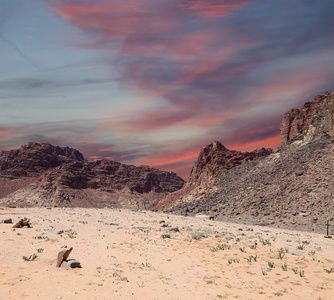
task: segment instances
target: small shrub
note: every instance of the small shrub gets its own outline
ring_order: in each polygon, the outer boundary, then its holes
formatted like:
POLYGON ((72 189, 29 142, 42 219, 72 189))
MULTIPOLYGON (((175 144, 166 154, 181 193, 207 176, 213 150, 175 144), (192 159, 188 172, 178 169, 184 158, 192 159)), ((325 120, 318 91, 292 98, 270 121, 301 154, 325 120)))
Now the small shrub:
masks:
POLYGON ((279 250, 278 248, 278 255, 280 259, 283 259, 286 253, 286 250, 284 248, 280 248, 279 250))
POLYGON ((274 262, 268 262, 268 266, 271 268, 275 267, 274 266, 274 262))
POLYGON ((304 245, 300 245, 296 248, 299 250, 304 250, 304 245))
POLYGON ((204 237, 207 238, 210 234, 211 232, 208 230, 197 230, 197 231, 192 233, 191 236, 192 239, 198 240, 204 237))
POLYGON ((296 275, 298 272, 298 268, 292 268, 292 270, 296 275))
POLYGON ((246 247, 242 247, 242 249, 240 246, 239 250, 244 253, 246 253, 245 248, 246 247))
POLYGON ((161 235, 161 238, 165 239, 168 238, 168 239, 171 238, 170 234, 165 234, 161 235))
POLYGON ((24 256, 22 257, 24 261, 34 261, 38 256, 35 254, 33 254, 28 257, 24 256))
POLYGON ((300 270, 299 273, 300 277, 304 277, 304 270, 300 270))
POLYGON ((265 240, 260 240, 260 241, 264 247, 266 245, 271 245, 271 241, 267 239, 265 240))
POLYGON ((39 253, 41 253, 45 250, 43 248, 39 248, 35 250, 39 253))
POLYGON ((330 268, 332 269, 323 269, 328 273, 334 273, 334 268, 330 268))
POLYGON ((283 271, 287 271, 287 265, 285 263, 283 266, 282 264, 282 269, 283 271))

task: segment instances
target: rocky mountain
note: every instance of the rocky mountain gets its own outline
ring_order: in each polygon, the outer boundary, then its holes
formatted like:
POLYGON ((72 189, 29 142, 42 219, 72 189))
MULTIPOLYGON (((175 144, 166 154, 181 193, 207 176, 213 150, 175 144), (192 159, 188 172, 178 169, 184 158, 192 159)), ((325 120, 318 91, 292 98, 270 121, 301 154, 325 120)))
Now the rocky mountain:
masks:
POLYGON ((19 206, 72 206, 95 207, 108 206, 134 208, 149 208, 154 204, 164 195, 182 188, 184 181, 174 173, 162 171, 145 166, 138 167, 108 160, 100 160, 93 162, 88 162, 79 151, 68 147, 61 147, 48 144, 29 143, 19 149, 0 152, 0 204, 19 206))
MULTIPOLYGON (((301 110, 292 109, 284 115, 281 127, 280 147, 267 156, 261 156, 249 161, 241 160, 240 164, 228 169, 212 170, 210 178, 205 184, 195 184, 195 188, 190 189, 187 183, 183 189, 168 196, 155 207, 155 209, 185 215, 208 214, 213 216, 218 220, 242 222, 246 224, 256 224, 304 230, 310 230, 325 233, 325 221, 329 220, 333 221, 334 209, 334 93, 327 92, 325 95, 317 96, 313 102, 305 104, 301 110)), ((198 166, 205 165, 203 179, 207 177, 208 172, 205 168, 210 168, 210 161, 205 154, 216 147, 226 150, 216 142, 204 148, 198 158, 193 169, 198 170, 198 166)), ((200 174, 195 178, 201 178, 200 174)))
POLYGON ((248 161, 251 161, 260 157, 266 156, 272 153, 272 149, 262 148, 257 149, 251 152, 242 152, 234 150, 230 150, 225 147, 219 142, 215 141, 202 149, 199 154, 193 166, 187 182, 184 187, 180 190, 167 196, 154 207, 155 210, 159 210, 169 206, 181 199, 184 201, 192 201, 193 197, 198 191, 200 189, 209 183, 218 176, 231 169, 248 161))
POLYGON ((333 103, 333 93, 327 92, 326 94, 315 97, 314 101, 305 103, 301 109, 292 109, 285 113, 280 128, 281 133, 279 146, 284 147, 287 143, 299 140, 303 140, 307 141, 319 139, 327 139, 333 137, 334 129, 334 125, 333 112, 334 108, 333 103))

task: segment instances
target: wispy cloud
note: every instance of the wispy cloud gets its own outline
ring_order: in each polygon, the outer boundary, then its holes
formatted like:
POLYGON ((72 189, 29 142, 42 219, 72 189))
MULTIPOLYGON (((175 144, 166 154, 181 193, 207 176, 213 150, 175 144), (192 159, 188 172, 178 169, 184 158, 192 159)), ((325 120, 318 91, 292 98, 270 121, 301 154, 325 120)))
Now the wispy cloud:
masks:
MULTIPOLYGON (((316 95, 334 87, 332 20, 333 1, 329 0, 316 1, 296 0, 182 0, 143 0, 139 1, 121 0, 99 0, 95 1, 77 0, 50 0, 53 12, 73 28, 81 33, 77 40, 71 39, 68 45, 76 51, 94 55, 96 66, 102 70, 117 73, 117 80, 107 76, 91 77, 89 71, 76 70, 72 75, 62 68, 55 77, 36 76, 10 78, 0 83, 8 102, 13 97, 42 98, 46 92, 55 91, 59 85, 68 93, 81 91, 79 99, 89 92, 91 102, 75 108, 101 106, 97 113, 90 110, 75 124, 68 122, 46 126, 42 131, 35 126, 19 130, 22 139, 33 138, 71 144, 84 152, 87 157, 97 158, 110 157, 123 162, 137 164, 149 164, 166 170, 177 170, 185 176, 201 147, 213 140, 219 140, 225 145, 238 150, 248 150, 262 146, 275 147, 278 143, 278 129, 283 113, 289 108, 299 106, 316 95), (116 106, 121 100, 112 92, 102 102, 96 94, 91 93, 92 88, 103 89, 113 84, 116 80, 120 90, 131 93, 133 101, 116 106), (93 121, 85 123, 84 119, 93 121)), ((24 51, 13 44, 8 44, 25 59, 24 51)))

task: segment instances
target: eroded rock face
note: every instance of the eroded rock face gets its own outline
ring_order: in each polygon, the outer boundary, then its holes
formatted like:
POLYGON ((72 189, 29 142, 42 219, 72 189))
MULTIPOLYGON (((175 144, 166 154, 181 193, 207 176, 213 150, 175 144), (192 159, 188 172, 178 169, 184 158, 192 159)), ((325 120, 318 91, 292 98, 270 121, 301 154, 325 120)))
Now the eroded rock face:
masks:
POLYGON ((251 152, 242 152, 234 150, 230 150, 226 148, 219 142, 215 141, 202 149, 192 169, 188 180, 187 185, 200 185, 221 174, 225 171, 233 168, 236 166, 257 158, 257 157, 269 155, 272 151, 272 149, 260 148, 255 150, 251 152))
POLYGON ((250 152, 242 152, 234 150, 230 150, 224 147, 220 142, 216 141, 203 148, 194 164, 187 182, 183 188, 173 193, 168 195, 154 207, 154 210, 162 210, 167 208, 180 201, 191 202, 194 194, 197 194, 199 190, 212 180, 237 166, 241 165, 248 161, 251 161, 260 157, 267 156, 272 153, 272 149, 260 148, 250 152))
POLYGON ((203 149, 194 167, 193 172, 198 175, 191 180, 200 182, 201 176, 200 170, 217 174, 203 186, 191 189, 188 184, 181 190, 169 195, 157 205, 156 209, 174 213, 188 215, 205 214, 209 216, 213 215, 219 220, 271 226, 290 229, 307 230, 324 233, 324 220, 333 221, 334 207, 333 199, 334 195, 334 139, 334 93, 327 92, 326 94, 316 97, 312 103, 306 103, 301 110, 294 109, 287 112, 284 116, 281 128, 282 135, 280 147, 268 156, 240 164, 220 174, 215 169, 206 171, 207 166, 215 159, 218 165, 220 160, 230 152, 220 144, 211 144, 203 149))
POLYGON ((85 161, 83 155, 78 150, 67 147, 54 146, 47 143, 35 143, 31 142, 18 149, 7 151, 0 151, 0 170, 1 174, 16 176, 38 176, 42 172, 48 169, 63 165, 74 161, 81 162, 85 161))
POLYGON ((170 193, 182 188, 184 181, 173 172, 166 172, 146 166, 140 166, 126 165, 118 162, 107 160, 101 160, 93 162, 88 162, 79 151, 71 148, 54 146, 48 144, 30 143, 18 149, 0 152, 0 193, 1 203, 23 206, 70 206, 99 207, 103 205, 128 208, 148 208, 160 198, 162 194, 170 193), (123 200, 127 196, 128 201, 123 200), (97 199, 94 201, 95 195, 97 199))
POLYGON ((309 142, 311 140, 324 138, 333 136, 334 120, 333 122, 334 93, 328 92, 326 94, 315 97, 314 101, 305 103, 301 109, 292 109, 285 113, 280 128, 281 133, 279 146, 284 147, 290 142, 298 140, 309 142))
POLYGON ((72 162, 58 167, 48 171, 45 177, 46 182, 55 183, 60 186, 75 189, 83 189, 87 188, 94 189, 100 189, 108 192, 118 191, 126 188, 133 192, 142 193, 148 193, 152 191, 158 193, 166 193, 173 192, 181 188, 185 182, 173 172, 167 172, 145 166, 140 166, 126 165, 118 162, 107 160, 100 160, 98 161, 89 163, 85 162, 72 162))

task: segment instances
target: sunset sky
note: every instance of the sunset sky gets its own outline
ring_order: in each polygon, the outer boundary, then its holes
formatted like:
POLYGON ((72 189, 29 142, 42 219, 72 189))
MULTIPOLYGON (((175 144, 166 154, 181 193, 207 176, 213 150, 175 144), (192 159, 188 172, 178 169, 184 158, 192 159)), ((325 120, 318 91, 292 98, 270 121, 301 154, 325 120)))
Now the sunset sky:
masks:
POLYGON ((279 128, 284 112, 293 107, 300 108, 304 102, 311 101, 318 94, 334 90, 334 0, 135 0, 0 0, 0 149, 14 149, 30 141, 49 143, 78 149, 90 160, 106 158, 129 164, 148 165, 164 170, 173 171, 186 178, 201 148, 216 139, 231 149, 249 151, 262 147, 278 147, 279 128))

